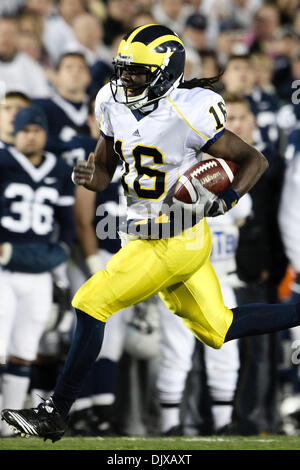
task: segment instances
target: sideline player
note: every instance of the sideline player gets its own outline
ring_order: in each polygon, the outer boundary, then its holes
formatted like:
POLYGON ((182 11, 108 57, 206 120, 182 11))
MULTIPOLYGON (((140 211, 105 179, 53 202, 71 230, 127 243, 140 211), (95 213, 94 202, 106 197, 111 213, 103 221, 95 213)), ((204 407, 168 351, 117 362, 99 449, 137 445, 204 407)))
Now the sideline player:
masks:
MULTIPOLYGON (((0 277, 0 355, 4 363, 2 391, 3 406, 24 406, 30 379, 31 363, 36 357, 39 341, 46 325, 52 304, 52 281, 51 270, 66 260, 74 235, 73 213, 74 187, 69 181, 71 170, 54 155, 44 151, 47 134, 47 121, 43 110, 35 106, 30 106, 22 109, 17 113, 14 126, 15 146, 0 150, 0 191, 1 195, 0 232, 0 262, 1 266, 0 277), (54 240, 55 228, 59 230, 59 235, 54 240)), ((6 435, 7 427, 2 429, 2 435, 6 435)))
POLYGON ((160 25, 145 25, 128 32, 121 42, 114 62, 116 74, 99 92, 96 102, 96 114, 99 120, 102 136, 88 161, 75 166, 73 178, 76 183, 94 191, 103 191, 112 179, 118 160, 116 153, 124 160, 123 186, 127 195, 128 219, 133 219, 130 227, 135 237, 129 235, 121 250, 111 258, 105 269, 97 272, 77 291, 72 303, 76 310, 77 320, 76 329, 64 368, 51 398, 32 409, 18 410, 4 409, 1 417, 18 432, 56 440, 63 436, 69 411, 83 383, 101 348, 106 320, 121 309, 142 301, 158 293, 170 310, 179 316, 197 338, 209 346, 219 348, 225 342, 245 336, 263 334, 300 325, 300 304, 284 305, 252 304, 229 309, 224 304, 218 280, 209 260, 211 245, 211 236, 205 217, 223 215, 253 186, 268 167, 265 157, 234 134, 224 128, 226 112, 222 97, 209 89, 213 80, 206 79, 183 82, 185 52, 183 42, 170 29, 160 25), (168 238, 153 239, 137 237, 144 227, 166 220, 161 211, 167 195, 172 199, 173 187, 178 177, 201 158, 201 151, 236 162, 239 167, 231 186, 217 196, 206 190, 197 180, 193 181, 198 196, 196 203, 184 205, 184 210, 194 212, 198 217, 201 208, 203 219, 168 238), (144 222, 146 211, 151 219, 144 222))
MULTIPOLYGON (((192 357, 195 346, 195 338, 192 334, 183 324, 178 317, 170 313, 162 304, 160 309, 161 321, 161 349, 159 360, 157 383, 161 413, 160 430, 163 435, 182 435, 185 421, 180 418, 181 407, 187 375, 192 366, 192 357)), ((207 219, 212 235, 212 249, 210 261, 218 277, 225 305, 232 308, 237 306, 234 289, 242 285, 236 273, 236 262, 235 258, 240 226, 251 211, 251 198, 247 193, 236 206, 223 215, 207 219)), ((204 346, 204 358, 207 380, 207 384, 212 401, 212 414, 214 430, 217 432, 222 428, 230 423, 233 407, 233 401, 236 388, 240 363, 239 359, 238 340, 227 342, 220 350, 204 346)))
MULTIPOLYGON (((64 145, 78 134, 89 135, 89 129, 87 124, 88 110, 88 103, 87 88, 91 78, 88 66, 83 54, 79 52, 67 52, 61 56, 56 68, 56 87, 54 96, 43 99, 36 99, 34 102, 43 108, 47 116, 49 132, 45 149, 57 155, 65 151, 70 151, 69 145, 64 145)), ((73 163, 78 157, 78 149, 77 152, 73 152, 73 163)))

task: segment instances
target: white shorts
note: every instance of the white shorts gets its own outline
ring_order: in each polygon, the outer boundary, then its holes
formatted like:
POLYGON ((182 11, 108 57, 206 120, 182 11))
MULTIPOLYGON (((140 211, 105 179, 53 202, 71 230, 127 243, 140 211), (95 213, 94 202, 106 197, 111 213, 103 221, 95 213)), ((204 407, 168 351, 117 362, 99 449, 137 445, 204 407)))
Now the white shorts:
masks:
POLYGON ((10 272, 4 270, 0 272, 0 360, 5 363, 10 355, 15 356, 24 360, 32 361, 36 358, 39 342, 47 323, 51 308, 52 302, 52 278, 50 273, 32 274, 26 273, 10 272))

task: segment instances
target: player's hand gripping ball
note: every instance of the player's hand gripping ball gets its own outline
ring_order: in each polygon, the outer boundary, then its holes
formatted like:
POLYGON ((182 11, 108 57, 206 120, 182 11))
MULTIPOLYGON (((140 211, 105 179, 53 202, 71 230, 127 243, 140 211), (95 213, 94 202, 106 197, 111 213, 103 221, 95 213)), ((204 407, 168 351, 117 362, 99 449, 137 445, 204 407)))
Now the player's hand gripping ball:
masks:
MULTIPOLYGON (((212 158, 195 164, 180 177, 175 187, 173 201, 186 209, 196 212, 202 209, 204 216, 215 216, 224 214, 230 208, 226 197, 226 192, 231 184, 238 167, 236 163, 228 160, 212 158), (221 197, 225 196, 225 200, 221 197)), ((228 199, 231 199, 231 193, 228 199)))

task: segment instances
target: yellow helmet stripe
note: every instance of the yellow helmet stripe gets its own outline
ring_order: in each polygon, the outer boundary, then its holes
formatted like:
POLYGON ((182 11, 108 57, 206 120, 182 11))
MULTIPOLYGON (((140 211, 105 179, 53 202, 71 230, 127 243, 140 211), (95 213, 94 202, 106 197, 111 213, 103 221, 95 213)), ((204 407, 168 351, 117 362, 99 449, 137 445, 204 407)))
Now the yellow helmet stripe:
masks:
POLYGON ((136 35, 144 29, 149 27, 150 26, 155 26, 155 24, 148 24, 141 26, 137 28, 132 32, 128 38, 127 37, 126 43, 131 43, 132 41, 136 36, 136 35))

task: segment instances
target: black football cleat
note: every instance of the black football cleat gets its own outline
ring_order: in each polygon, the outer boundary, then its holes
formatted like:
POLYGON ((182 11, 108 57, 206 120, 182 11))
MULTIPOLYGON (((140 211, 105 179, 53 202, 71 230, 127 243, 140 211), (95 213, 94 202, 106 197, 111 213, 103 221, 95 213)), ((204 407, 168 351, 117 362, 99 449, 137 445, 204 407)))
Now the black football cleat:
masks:
POLYGON ((16 434, 20 434, 22 438, 31 436, 43 438, 45 440, 49 439, 54 442, 62 438, 66 429, 66 424, 55 407, 51 398, 50 398, 39 404, 37 408, 24 409, 18 410, 4 409, 1 413, 1 417, 16 434))

